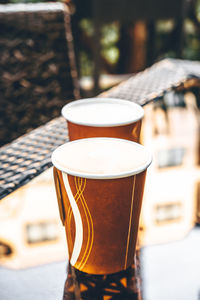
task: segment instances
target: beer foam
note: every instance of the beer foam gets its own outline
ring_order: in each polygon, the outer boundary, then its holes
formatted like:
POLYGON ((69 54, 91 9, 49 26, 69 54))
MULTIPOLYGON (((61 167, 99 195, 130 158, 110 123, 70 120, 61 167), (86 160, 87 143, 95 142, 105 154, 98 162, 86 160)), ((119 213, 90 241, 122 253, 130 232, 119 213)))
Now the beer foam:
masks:
POLYGON ((90 98, 88 99, 84 99, 75 101, 68 104, 64 106, 62 110, 62 114, 65 119, 74 123, 79 124, 91 126, 113 126, 127 124, 135 122, 143 117, 144 113, 143 108, 139 105, 135 103, 125 100, 109 98, 90 98))
POLYGON ((151 155, 144 146, 128 140, 112 138, 90 138, 88 139, 82 139, 66 143, 55 150, 52 155, 52 162, 56 168, 69 174, 81 177, 90 178, 118 178, 130 176, 141 172, 147 168, 151 162, 151 155))

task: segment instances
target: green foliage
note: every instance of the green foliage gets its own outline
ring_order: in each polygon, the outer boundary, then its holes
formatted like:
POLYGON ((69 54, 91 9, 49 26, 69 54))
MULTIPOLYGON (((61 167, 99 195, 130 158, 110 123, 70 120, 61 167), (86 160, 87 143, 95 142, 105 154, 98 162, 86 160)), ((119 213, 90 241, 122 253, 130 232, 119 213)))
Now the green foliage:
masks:
MULTIPOLYGON (((114 23, 107 24, 102 26, 101 31, 101 39, 100 43, 102 48, 101 53, 104 59, 111 65, 115 64, 118 60, 119 56, 119 50, 117 46, 117 43, 119 39, 119 31, 120 27, 118 22, 112 22, 114 23)), ((80 67, 80 72, 82 76, 89 76, 93 73, 92 72, 94 65, 92 61, 92 58, 91 53, 88 52, 88 49, 83 49, 79 51, 80 67)), ((85 19, 82 19, 79 25, 81 30, 83 34, 87 36, 87 38, 92 38, 94 33, 94 26, 92 20, 83 18, 85 19)))
MULTIPOLYGON (((200 44, 199 35, 196 28, 191 20, 187 19, 185 22, 185 44, 184 51, 183 55, 185 59, 198 60, 200 60, 200 44)), ((200 4, 200 1, 199 2, 200 4)))
POLYGON ((103 56, 110 64, 115 64, 118 60, 119 56, 120 52, 119 54, 119 49, 115 46, 111 46, 107 48, 103 48, 103 50, 101 52, 103 56))
POLYGON ((91 76, 93 69, 94 65, 92 60, 88 53, 85 51, 81 51, 79 52, 80 68, 80 77, 87 76, 91 76))
POLYGON ((119 31, 120 27, 118 23, 116 22, 112 22, 114 23, 104 25, 102 28, 101 34, 102 34, 101 40, 102 50, 101 52, 103 57, 107 60, 109 64, 114 64, 118 61, 119 55, 119 50, 116 44, 119 40, 119 35, 120 37, 119 31))
MULTIPOLYGON (((101 54, 103 58, 106 62, 112 66, 118 63, 120 55, 119 51, 118 44, 120 37, 120 22, 114 22, 109 24, 102 26, 101 31, 101 54)), ((200 60, 200 0, 196 0, 195 14, 199 23, 199 28, 194 24, 193 20, 189 19, 185 20, 185 38, 183 52, 183 58, 187 59, 196 60, 200 60)), ((79 53, 80 63, 80 72, 82 76, 86 76, 91 75, 94 65, 92 59, 92 41, 91 39, 94 33, 94 26, 92 20, 84 18, 80 23, 80 28, 82 32, 87 38, 91 40, 89 46, 80 45, 79 53)), ((156 48, 158 49, 157 60, 165 57, 176 57, 176 54, 173 48, 173 41, 167 45, 167 49, 163 50, 167 40, 170 34, 173 30, 175 26, 175 22, 171 20, 161 20, 156 22, 156 48)), ((7 0, 7 2, 12 3, 27 3, 46 2, 49 0, 7 0)), ((60 1, 65 1, 63 0, 57 0, 60 1)))
POLYGON ((196 0, 196 15, 199 22, 200 22, 200 0, 196 0))
POLYGON ((94 33, 94 27, 92 21, 88 19, 84 18, 80 21, 80 24, 79 24, 82 31, 90 37, 92 37, 94 33))
POLYGON ((118 42, 119 38, 119 31, 120 27, 118 23, 119 22, 112 22, 114 23, 104 25, 102 28, 102 34, 101 43, 103 47, 107 47, 112 46, 118 42))

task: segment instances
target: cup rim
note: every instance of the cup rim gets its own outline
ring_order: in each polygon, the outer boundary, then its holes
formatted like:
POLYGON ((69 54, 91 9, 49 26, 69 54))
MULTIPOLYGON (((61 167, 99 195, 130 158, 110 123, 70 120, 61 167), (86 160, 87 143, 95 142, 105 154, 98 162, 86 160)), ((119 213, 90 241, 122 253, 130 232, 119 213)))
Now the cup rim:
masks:
POLYGON ((64 118, 68 121, 75 124, 87 126, 100 127, 110 127, 126 125, 136 122, 140 120, 144 117, 144 110, 141 105, 138 104, 134 102, 128 100, 117 98, 94 97, 93 97, 91 98, 85 98, 73 101, 63 106, 62 110, 61 108, 61 113, 64 118), (81 103, 91 103, 98 100, 101 102, 107 102, 111 104, 121 104, 122 102, 131 108, 137 109, 138 113, 138 115, 131 119, 123 121, 118 121, 103 123, 80 121, 68 115, 68 109, 73 106, 79 105, 81 103))
POLYGON ((51 159, 54 166, 55 167, 59 170, 67 174, 74 176, 91 179, 114 179, 128 177, 138 174, 142 172, 148 168, 152 161, 152 155, 150 150, 146 147, 138 143, 128 140, 116 138, 98 137, 94 137, 96 138, 85 138, 67 142, 56 148, 53 152, 51 156, 51 159), (87 172, 71 170, 70 168, 64 167, 57 162, 56 159, 56 155, 58 151, 61 151, 59 149, 66 147, 67 144, 70 144, 81 143, 89 141, 91 142, 91 140, 117 140, 122 141, 126 143, 133 144, 137 145, 137 147, 145 150, 147 154, 147 158, 144 164, 140 165, 139 167, 133 168, 133 170, 119 172, 117 173, 115 172, 107 174, 86 173, 87 172))

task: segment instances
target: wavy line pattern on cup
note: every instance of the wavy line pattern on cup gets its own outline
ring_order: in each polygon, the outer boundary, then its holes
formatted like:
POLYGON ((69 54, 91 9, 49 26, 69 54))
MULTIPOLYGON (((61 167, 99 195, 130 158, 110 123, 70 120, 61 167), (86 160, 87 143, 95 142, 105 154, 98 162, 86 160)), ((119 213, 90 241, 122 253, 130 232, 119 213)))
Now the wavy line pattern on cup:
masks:
POLYGON ((75 199, 72 193, 69 182, 67 174, 63 173, 63 180, 68 197, 70 203, 72 208, 73 216, 74 214, 75 226, 76 229, 75 234, 75 239, 74 246, 70 261, 73 266, 75 265, 78 259, 79 255, 81 251, 83 240, 83 226, 81 216, 75 199))
MULTIPOLYGON (((87 231, 86 235, 83 231, 83 240, 85 235, 85 238, 86 236, 87 240, 85 250, 80 260, 80 262, 75 261, 75 266, 80 270, 84 267, 89 257, 90 253, 91 252, 94 238, 94 234, 93 223, 91 215, 84 196, 83 193, 85 189, 86 185, 86 179, 84 178, 78 177, 74 177, 75 186, 76 188, 76 193, 74 197, 71 190, 72 195, 76 204, 78 210, 79 201, 83 209, 87 224, 87 231)), ((71 227, 72 214, 74 214, 74 210, 72 205, 70 199, 69 200, 71 205, 68 210, 67 219, 67 228, 71 227)), ((72 243, 72 241, 71 230, 70 232, 69 230, 68 235, 72 243)), ((66 191, 69 197, 68 191, 66 188, 66 191)), ((74 263, 73 262, 72 257, 71 259, 71 263, 74 263)), ((76 224, 76 219, 74 215, 75 223, 76 224)), ((76 225, 76 230, 77 230, 77 226, 76 225)), ((80 249, 79 256, 81 251, 80 249)), ((73 252, 74 254, 74 249, 73 252)))
MULTIPOLYGON (((94 237, 94 233, 93 224, 92 218, 85 198, 84 197, 83 193, 81 190, 80 197, 81 203, 83 208, 87 223, 87 241, 85 250, 80 262, 75 266, 80 269, 79 270, 83 269, 88 259, 92 249, 94 237)), ((84 183, 83 186, 87 185, 86 184, 86 180, 85 178, 75 177, 75 184, 77 191, 80 191, 80 186, 82 186, 82 182, 84 179, 84 183)))
MULTIPOLYGON (((79 201, 81 197, 81 196, 85 189, 86 185, 86 179, 85 181, 81 181, 81 185, 80 183, 78 187, 76 187, 76 193, 74 197, 77 204, 77 206, 79 201)), ((67 228, 70 228, 71 226, 72 212, 72 208, 70 205, 68 210, 67 217, 67 228)), ((69 231, 68 236, 71 242, 71 244, 73 244, 72 239, 71 231, 69 231)))

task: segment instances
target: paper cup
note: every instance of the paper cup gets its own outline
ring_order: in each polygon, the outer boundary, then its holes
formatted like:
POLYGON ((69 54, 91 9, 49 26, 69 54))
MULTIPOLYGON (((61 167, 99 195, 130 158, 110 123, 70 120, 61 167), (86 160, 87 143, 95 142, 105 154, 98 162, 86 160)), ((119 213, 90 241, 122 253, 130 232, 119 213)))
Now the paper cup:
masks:
POLYGON ((105 274, 114 273, 126 269, 133 264, 134 260, 135 249, 145 180, 146 171, 151 162, 151 156, 144 146, 133 142, 122 139, 106 138, 90 138, 88 139, 82 139, 67 143, 57 148, 52 155, 52 160, 54 167, 54 176, 61 219, 66 230, 66 232, 70 263, 76 268, 84 272, 94 274, 105 274))
POLYGON ((66 119, 68 127, 69 140, 72 141, 78 139, 94 137, 107 137, 122 138, 133 141, 139 142, 139 138, 140 134, 142 119, 144 115, 143 109, 140 105, 126 100, 109 98, 90 98, 88 99, 83 99, 71 102, 63 107, 61 112, 64 118, 66 119))

